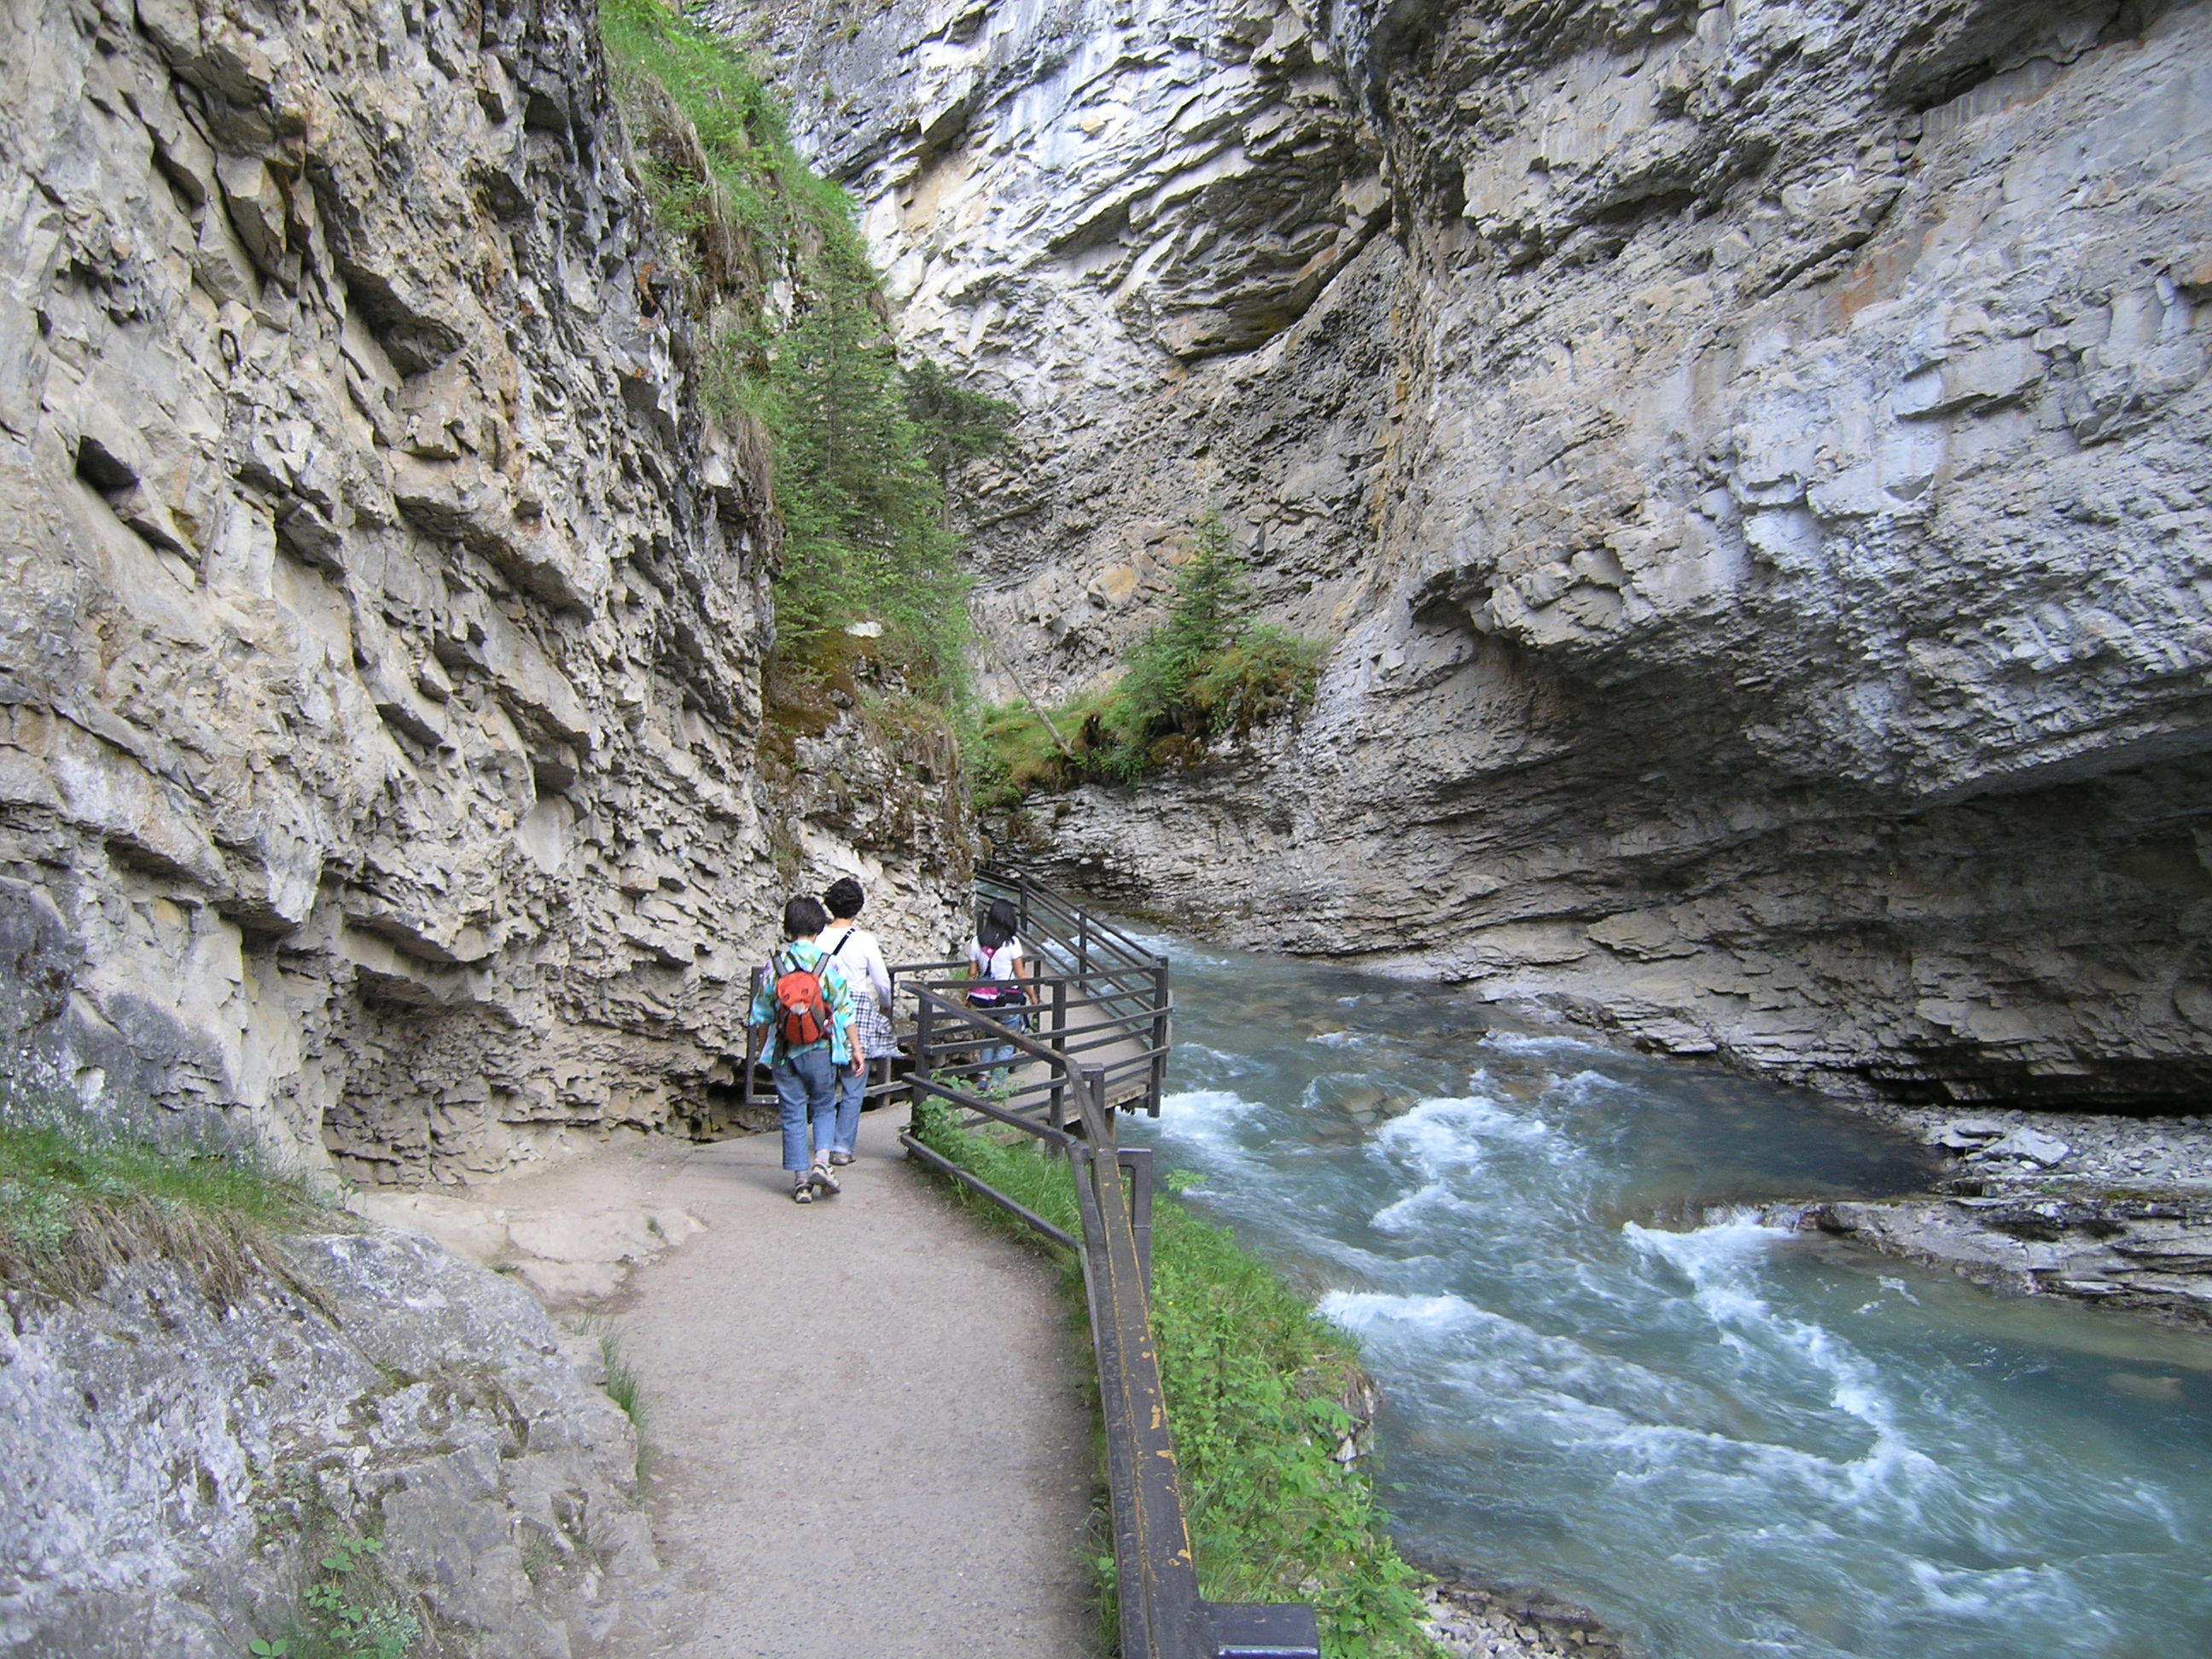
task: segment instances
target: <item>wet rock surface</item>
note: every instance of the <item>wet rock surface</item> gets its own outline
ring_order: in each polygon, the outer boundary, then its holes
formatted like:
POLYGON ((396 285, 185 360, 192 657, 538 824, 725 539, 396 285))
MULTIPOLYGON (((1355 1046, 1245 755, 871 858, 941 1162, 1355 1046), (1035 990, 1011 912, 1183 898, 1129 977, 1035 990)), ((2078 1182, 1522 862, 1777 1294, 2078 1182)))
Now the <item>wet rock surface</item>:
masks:
POLYGON ((1541 1591, 1482 1586, 1439 1569, 1441 1575, 1423 1594, 1431 1613, 1425 1629, 1431 1641, 1454 1659, 1633 1659, 1634 1650, 1624 1647, 1594 1614, 1541 1591))
POLYGON ((2008 1112, 1961 1116, 1923 1109, 1890 1115, 1956 1161, 1936 1182, 1947 1196, 1780 1207, 1769 1212, 1777 1220, 1885 1251, 1945 1264, 1975 1281, 2014 1292, 2056 1294, 2191 1325, 2212 1325, 2212 1130, 2201 1117, 2144 1120, 2092 1115, 2008 1112))
POLYGON ((628 1419, 563 1358, 556 1333, 531 1293, 416 1237, 374 1232, 301 1237, 281 1247, 288 1274, 212 1300, 187 1267, 148 1257, 112 1272, 99 1293, 72 1307, 10 1287, 0 1351, 0 1647, 12 1653, 142 1654, 231 1659, 253 1639, 281 1638, 334 1544, 380 1536, 379 1566, 430 1639, 416 1650, 530 1658, 641 1651, 680 1593, 661 1571, 636 1479, 637 1444, 628 1419))
POLYGON ((345 8, 306 18, 242 0, 40 0, 0 22, 0 933, 11 962, 0 1042, 33 1049, 68 1088, 226 1109, 283 1153, 375 1185, 476 1178, 629 1126, 677 1129, 726 1122, 744 981, 788 890, 851 869, 876 890, 869 918, 894 953, 936 957, 957 923, 944 875, 964 870, 966 831, 927 781, 848 710, 808 737, 804 790, 763 775, 762 668, 778 537, 761 433, 705 419, 691 370, 697 346, 654 242, 586 4, 345 8))
POLYGON ((1016 455, 972 472, 987 580, 978 613, 1024 681, 1044 696, 1094 683, 1159 609, 1186 527, 1215 507, 1253 557, 1269 617, 1336 641, 1307 720, 1140 789, 1042 799, 1004 837, 1054 878, 1244 944, 1369 959, 1473 983, 1500 1002, 1593 1021, 1656 1050, 1712 1054, 1861 1097, 2172 1109, 2212 1084, 2207 801, 2203 483, 2208 389, 2207 7, 1997 4, 1334 8, 1185 0, 1135 9, 900 8, 811 33, 800 8, 728 5, 720 12, 811 80, 799 131, 859 191, 913 343, 1025 408, 1016 455), (1232 285, 1249 277, 1231 196, 1351 202, 1371 173, 1389 192, 1390 222, 1346 254, 1343 210, 1306 201, 1324 287, 1268 337, 1183 356, 1158 323, 1195 249, 1232 285), (1316 123, 1308 159, 1255 137, 1272 106, 1316 123), (1128 179, 1127 208, 1085 220, 1069 180, 1128 179), (1295 97, 1267 77, 1299 53, 1295 97))

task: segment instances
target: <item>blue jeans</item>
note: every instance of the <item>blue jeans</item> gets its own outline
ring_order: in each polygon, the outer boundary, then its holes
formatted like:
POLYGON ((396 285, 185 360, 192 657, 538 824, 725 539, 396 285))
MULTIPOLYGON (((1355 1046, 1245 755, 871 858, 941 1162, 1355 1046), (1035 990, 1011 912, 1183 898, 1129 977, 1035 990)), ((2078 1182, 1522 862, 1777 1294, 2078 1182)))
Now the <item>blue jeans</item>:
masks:
POLYGON ((811 1122, 816 1158, 825 1160, 834 1141, 833 1127, 837 1108, 838 1078, 830 1044, 826 1042, 789 1054, 771 1069, 780 1110, 784 1170, 799 1174, 809 1169, 809 1130, 811 1122))
POLYGON ((839 1073, 837 1081, 838 1096, 832 1145, 833 1149, 850 1155, 856 1152, 858 1129, 863 1097, 870 1079, 871 1067, 865 1064, 857 1074, 848 1067, 839 1073))
MULTIPOLYGON (((1025 1012, 1010 1008, 994 1012, 991 1015, 998 1023, 1014 1031, 1026 1032, 1028 1024, 1028 1017, 1025 1012)), ((1018 1051, 1011 1044, 995 1044, 984 1050, 983 1059, 988 1066, 1011 1065, 1018 1051)))

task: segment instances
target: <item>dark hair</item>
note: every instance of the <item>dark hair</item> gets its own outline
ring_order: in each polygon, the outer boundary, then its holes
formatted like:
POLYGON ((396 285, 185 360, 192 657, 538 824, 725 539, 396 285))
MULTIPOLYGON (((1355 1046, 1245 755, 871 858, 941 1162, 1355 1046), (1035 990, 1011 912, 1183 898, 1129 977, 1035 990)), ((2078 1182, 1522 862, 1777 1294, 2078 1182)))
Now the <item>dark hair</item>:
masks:
POLYGON ((1018 925, 1018 914, 1011 901, 1004 898, 995 898, 991 901, 987 914, 977 927, 977 941, 985 950, 994 951, 1005 946, 1016 934, 1018 925))
POLYGON ((819 933, 828 925, 828 916, 820 902, 811 896, 802 895, 789 899, 783 910, 783 929, 787 939, 807 938, 819 933))
POLYGON ((863 888, 857 880, 848 876, 839 878, 824 891, 823 900, 831 915, 839 919, 849 919, 860 914, 865 901, 863 888))

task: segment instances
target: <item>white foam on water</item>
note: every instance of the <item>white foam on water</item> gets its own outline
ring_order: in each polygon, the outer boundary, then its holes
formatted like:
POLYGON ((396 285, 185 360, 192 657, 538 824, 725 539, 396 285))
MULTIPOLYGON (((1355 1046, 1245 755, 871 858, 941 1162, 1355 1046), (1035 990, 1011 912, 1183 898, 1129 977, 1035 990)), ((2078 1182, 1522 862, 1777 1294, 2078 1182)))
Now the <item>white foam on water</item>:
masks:
POLYGON ((1218 1089, 1195 1089, 1168 1092, 1162 1097, 1162 1125, 1201 1120, 1207 1121, 1237 1121, 1265 1109, 1265 1103, 1242 1097, 1231 1091, 1218 1089))
POLYGON ((1610 1056, 1611 1051, 1597 1044, 1560 1035, 1522 1032, 1492 1029, 1481 1033, 1480 1042, 1504 1053, 1543 1056, 1556 1054, 1586 1054, 1602 1057, 1610 1056))
POLYGON ((2028 1611, 2057 1625, 2073 1626, 2077 1636, 2090 1640, 2075 1651, 2100 1650, 2096 1638, 2110 1638, 2116 1631, 2112 1620, 2087 1601, 2066 1572, 2052 1564, 1990 1569, 1948 1568, 1917 1558, 1905 1564, 1925 1607, 1932 1613, 1990 1625, 2016 1626, 2028 1611))
POLYGON ((1589 1104, 1595 1097, 1627 1091, 1633 1086, 1598 1071, 1586 1068, 1563 1078, 1554 1077, 1548 1080, 1543 1091, 1547 1095, 1558 1094, 1577 1106, 1589 1104))
POLYGON ((1245 1076, 1263 1069, 1261 1063, 1243 1054, 1218 1049, 1186 1040, 1178 1040, 1176 1059, 1180 1066, 1195 1059, 1203 1061, 1206 1068, 1233 1077, 1245 1076))
POLYGON ((1449 1293, 1418 1296, 1396 1295, 1384 1292, 1335 1291, 1326 1293, 1316 1305, 1320 1314, 1355 1334, 1375 1333, 1393 1327, 1432 1332, 1456 1326, 1490 1323, 1497 1318, 1463 1298, 1449 1293))
POLYGON ((1749 1361, 1780 1359, 1804 1382, 1824 1387, 1832 1410, 1863 1425, 1872 1441, 1863 1455, 1840 1463, 1816 1454, 1800 1454, 1842 1474, 1856 1498, 1881 1498, 1914 1506, 1918 1491, 1943 1475, 1942 1464, 1911 1444, 1876 1366, 1841 1338, 1819 1324, 1777 1314, 1759 1291, 1756 1270, 1769 1249, 1791 1235, 1738 1212, 1729 1218, 1687 1232, 1675 1233, 1624 1223, 1623 1232, 1634 1249, 1667 1262, 1692 1282, 1694 1301, 1722 1339, 1749 1361))
POLYGON ((1370 1224, 1379 1231, 1395 1235, 1413 1234, 1433 1222, 1439 1213, 1477 1214, 1477 1207, 1455 1196, 1443 1182, 1431 1182, 1372 1214, 1370 1224))
POLYGON ((1215 1166, 1217 1174, 1234 1170, 1256 1181, 1265 1181, 1241 1140, 1240 1129, 1251 1117, 1266 1109, 1265 1104, 1224 1089, 1194 1089, 1164 1094, 1156 1133, 1215 1166))
POLYGON ((1544 1120, 1519 1113, 1484 1095, 1427 1097, 1377 1130, 1372 1145, 1380 1151, 1423 1167, 1445 1167, 1481 1160, 1486 1140, 1540 1143, 1553 1134, 1544 1120))
POLYGON ((1335 1049, 1364 1047, 1370 1039, 1365 1035, 1348 1030, 1339 1030, 1310 1035, 1305 1040, 1308 1043, 1335 1049))

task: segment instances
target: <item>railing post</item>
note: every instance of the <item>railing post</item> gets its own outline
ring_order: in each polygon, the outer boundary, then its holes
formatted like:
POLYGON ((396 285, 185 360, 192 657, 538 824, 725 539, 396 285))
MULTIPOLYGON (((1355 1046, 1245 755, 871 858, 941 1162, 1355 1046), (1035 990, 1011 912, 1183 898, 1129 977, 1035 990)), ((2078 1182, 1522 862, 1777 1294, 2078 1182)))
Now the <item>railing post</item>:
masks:
MULTIPOLYGON (((921 1077, 928 1077, 933 1074, 931 1056, 933 1030, 933 1005, 926 995, 917 996, 915 1074, 921 1077)), ((910 1084, 908 1091, 909 1103, 909 1124, 912 1125, 922 1097, 921 1092, 910 1084)))
POLYGON ((1164 1095, 1170 1031, 1170 984, 1169 959, 1160 956, 1154 969, 1154 1007, 1151 1045, 1155 1050, 1152 1062, 1146 1107, 1147 1115, 1156 1119, 1160 1114, 1164 1095))
MULTIPOLYGON (((1067 983, 1065 977, 1054 980, 1053 988, 1051 1024, 1053 1036, 1051 1046, 1065 1059, 1067 1053, 1066 1030, 1067 1023, 1067 983)), ((1051 1127, 1057 1130, 1065 1127, 1066 1109, 1066 1072, 1064 1068, 1055 1072, 1050 1102, 1051 1127)))
POLYGON ((1087 908, 1078 911, 1079 927, 1078 960, 1079 975, 1087 981, 1090 968, 1090 921, 1087 908))
POLYGON ((1085 1076, 1089 1097, 1094 1109, 1093 1114, 1088 1115, 1087 1131, 1095 1123, 1097 1138, 1092 1141, 1094 1148, 1110 1148, 1114 1146, 1115 1131, 1113 1115, 1107 1103, 1107 1085, 1105 1070, 1103 1066, 1086 1070, 1085 1076))
POLYGON ((1030 882, 1025 873, 1018 876, 1019 931, 1024 938, 1028 938, 1031 932, 1030 911, 1030 882))
POLYGON ((1129 1174, 1129 1209, 1133 1236, 1143 1280, 1149 1298, 1152 1285, 1152 1249, 1153 1182, 1152 1147, 1117 1147, 1115 1153, 1118 1162, 1129 1174))

